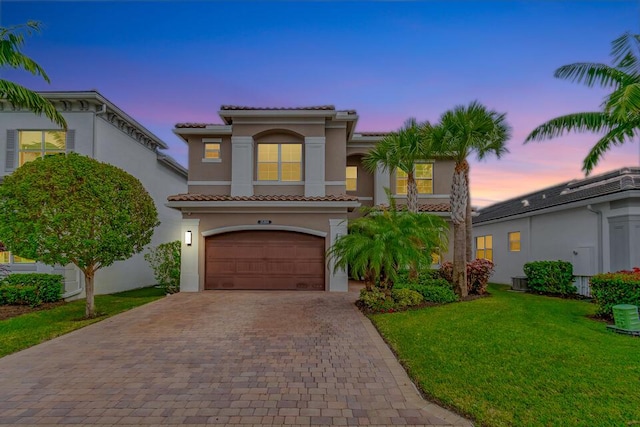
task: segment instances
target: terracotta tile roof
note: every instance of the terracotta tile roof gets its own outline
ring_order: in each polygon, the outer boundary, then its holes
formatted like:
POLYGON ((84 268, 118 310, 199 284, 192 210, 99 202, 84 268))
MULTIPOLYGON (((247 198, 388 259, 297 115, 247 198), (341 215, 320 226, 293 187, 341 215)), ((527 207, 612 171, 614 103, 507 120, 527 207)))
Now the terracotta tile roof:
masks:
POLYGON ((306 106, 308 107, 263 107, 245 106, 227 105, 223 105, 219 108, 223 111, 238 110, 336 110, 334 105, 306 106))
MULTIPOLYGON (((450 203, 435 203, 431 204, 418 204, 418 212, 433 213, 450 212, 450 203)), ((388 209, 390 205, 383 204, 385 205, 379 205, 375 208, 384 209, 388 209)), ((407 205, 398 205, 395 207, 399 210, 405 210, 407 205)))
POLYGON ((372 132, 356 132, 363 136, 386 136, 390 134, 392 132, 376 132, 370 131, 372 132))
POLYGON ((304 202, 322 201, 331 202, 343 202, 358 201, 357 196, 345 195, 336 195, 309 197, 293 195, 267 195, 245 196, 213 195, 188 193, 190 194, 180 194, 169 196, 167 201, 253 201, 291 201, 295 202, 299 201, 304 202))
POLYGON ((450 204, 448 203, 441 203, 437 204, 422 204, 418 206, 419 213, 420 212, 450 212, 450 204))

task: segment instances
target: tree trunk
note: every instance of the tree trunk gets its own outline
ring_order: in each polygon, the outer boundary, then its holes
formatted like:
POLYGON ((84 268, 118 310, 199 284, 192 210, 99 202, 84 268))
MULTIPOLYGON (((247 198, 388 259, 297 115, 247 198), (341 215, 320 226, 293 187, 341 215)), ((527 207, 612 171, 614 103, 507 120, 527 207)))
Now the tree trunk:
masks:
POLYGON ((86 295, 85 316, 87 318, 92 318, 96 316, 95 312, 94 293, 94 278, 95 272, 91 266, 83 270, 85 278, 85 291, 86 295))
POLYGON ((467 196, 467 201, 466 216, 465 220, 466 224, 466 261, 471 262, 475 257, 473 253, 473 237, 472 214, 472 210, 470 190, 470 177, 469 168, 467 168, 465 176, 466 176, 467 196))
POLYGON ((413 173, 407 173, 407 208, 409 212, 418 213, 418 195, 417 184, 413 173))
POLYGON ((456 165, 453 176, 451 200, 451 215, 454 226, 454 248, 453 277, 454 285, 459 296, 464 298, 468 295, 466 275, 466 218, 468 199, 468 190, 466 184, 465 174, 469 167, 468 163, 466 160, 456 165))
POLYGON ((454 224, 454 251, 453 274, 453 280, 456 292, 462 299, 468 295, 466 267, 465 254, 466 256, 465 245, 466 241, 465 236, 465 223, 461 223, 459 224, 454 224))

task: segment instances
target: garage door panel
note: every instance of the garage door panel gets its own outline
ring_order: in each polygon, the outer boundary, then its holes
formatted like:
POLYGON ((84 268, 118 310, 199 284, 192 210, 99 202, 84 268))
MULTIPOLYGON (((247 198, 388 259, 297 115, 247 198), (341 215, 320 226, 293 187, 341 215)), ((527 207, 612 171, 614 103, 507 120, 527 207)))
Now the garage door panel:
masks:
POLYGON ((232 274, 236 272, 236 263, 232 260, 214 260, 210 262, 213 267, 213 269, 221 274, 227 273, 232 274))
POLYGON ((303 276, 318 276, 324 274, 324 266, 319 266, 317 262, 312 263, 308 262, 299 262, 295 264, 295 274, 303 276))
POLYGON ((206 257, 205 289, 235 289, 324 290, 325 259, 324 261, 325 241, 322 237, 284 231, 242 231, 207 237, 205 248, 206 257))

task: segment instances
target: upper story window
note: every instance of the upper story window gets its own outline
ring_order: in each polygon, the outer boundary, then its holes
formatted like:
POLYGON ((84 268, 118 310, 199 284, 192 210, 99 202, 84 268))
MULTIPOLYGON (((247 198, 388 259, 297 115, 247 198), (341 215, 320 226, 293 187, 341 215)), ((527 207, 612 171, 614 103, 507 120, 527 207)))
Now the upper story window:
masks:
MULTIPOLYGON (((433 194, 433 163, 420 163, 415 165, 414 176, 417 186, 418 194, 433 194)), ((407 173, 399 169, 396 169, 396 194, 401 195, 407 195, 407 182, 408 178, 407 173)))
POLYGON ((220 143, 205 143, 204 146, 204 159, 215 160, 219 160, 220 158, 220 143))
POLYGON ((19 139, 18 147, 19 155, 18 166, 48 154, 66 153, 66 131, 36 130, 21 130, 18 137, 19 139))
POLYGON ((260 181, 274 181, 291 182, 302 181, 302 144, 258 144, 257 179, 260 181))
POLYGON ((357 184, 358 170, 357 166, 347 166, 346 169, 346 191, 357 191, 357 184))
POLYGON ((512 252, 519 252, 521 249, 521 235, 519 231, 517 232, 509 232, 508 235, 508 243, 509 251, 512 252))
POLYGON ((484 236, 480 236, 476 237, 476 258, 481 259, 485 259, 493 261, 493 254, 492 235, 486 235, 484 236))
POLYGON ((202 162, 221 162, 221 148, 222 138, 202 138, 203 146, 203 155, 202 162))

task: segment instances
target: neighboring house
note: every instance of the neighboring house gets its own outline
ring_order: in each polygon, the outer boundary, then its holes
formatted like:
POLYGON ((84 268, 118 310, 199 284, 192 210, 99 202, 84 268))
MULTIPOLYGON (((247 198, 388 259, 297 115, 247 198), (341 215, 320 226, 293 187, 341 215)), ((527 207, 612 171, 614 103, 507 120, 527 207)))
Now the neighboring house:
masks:
MULTIPOLYGON (((151 246, 180 239, 181 214, 165 206, 167 196, 186 190, 187 170, 170 157, 161 152, 168 147, 165 143, 96 91, 78 92, 40 92, 43 96, 50 100, 63 115, 68 125, 68 131, 62 131, 45 117, 41 117, 23 109, 16 109, 7 100, 0 100, 0 181, 24 163, 46 154, 69 152, 73 151, 119 167, 139 179, 155 201, 161 224, 155 231, 151 246)), ((98 271, 95 278, 96 293, 108 293, 155 284, 153 272, 140 253, 128 260, 117 262, 111 266, 98 271)), ((8 264, 11 272, 52 272, 65 275, 65 297, 78 297, 83 295, 83 280, 79 270, 72 266, 46 266, 18 256, 9 252, 0 252, 0 262, 8 264)))
POLYGON ((640 266, 640 167, 627 167, 580 180, 573 180, 483 208, 473 222, 476 257, 491 259, 496 265, 492 281, 509 285, 514 277, 523 275, 523 266, 526 262, 541 260, 564 260, 572 263, 578 286, 586 294, 589 277, 595 274, 640 266))
MULTIPOLYGON (((179 123, 173 131, 189 145, 189 168, 188 193, 169 196, 167 205, 182 212, 182 229, 183 233, 181 291, 199 291, 207 289, 282 289, 347 291, 347 274, 343 271, 333 271, 324 254, 339 236, 347 233, 347 219, 357 216, 359 206, 389 204, 385 189, 390 187, 392 195, 401 204, 406 203, 406 177, 401 173, 390 174, 379 169, 372 175, 361 166, 362 157, 386 134, 354 132, 358 117, 354 110, 337 110, 332 106, 296 108, 267 108, 222 106, 219 115, 224 124, 179 123)), ((453 161, 439 161, 420 164, 417 172, 423 212, 432 212, 449 217, 449 194, 453 172, 453 161)))

